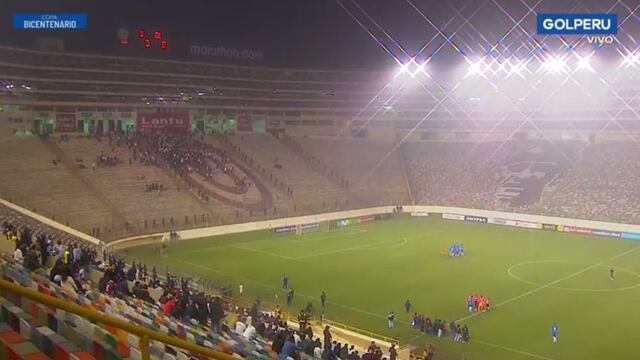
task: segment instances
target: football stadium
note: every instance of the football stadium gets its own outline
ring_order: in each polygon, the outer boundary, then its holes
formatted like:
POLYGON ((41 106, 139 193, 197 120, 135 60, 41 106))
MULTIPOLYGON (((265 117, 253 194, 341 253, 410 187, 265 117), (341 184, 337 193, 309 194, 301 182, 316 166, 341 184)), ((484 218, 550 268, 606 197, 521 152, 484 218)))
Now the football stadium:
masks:
POLYGON ((209 1, 104 2, 5 0, 0 3, 0 237, 0 359, 21 360, 269 360, 495 360, 638 359, 640 274, 640 4, 635 0, 443 0, 209 1))

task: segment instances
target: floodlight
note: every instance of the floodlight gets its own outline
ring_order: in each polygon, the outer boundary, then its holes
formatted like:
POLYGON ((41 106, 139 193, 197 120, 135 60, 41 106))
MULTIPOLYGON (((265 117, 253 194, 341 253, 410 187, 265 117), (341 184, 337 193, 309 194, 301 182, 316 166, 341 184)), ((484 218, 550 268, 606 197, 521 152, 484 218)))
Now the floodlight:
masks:
POLYGON ((404 63, 406 64, 401 64, 397 73, 397 74, 401 74, 407 72, 408 72, 409 63, 404 63))
POLYGON ((467 76, 470 75, 483 75, 484 68, 484 64, 483 60, 480 60, 475 62, 471 62, 467 72, 467 76))
POLYGON ((578 57, 578 63, 576 67, 576 71, 581 70, 595 71, 591 65, 590 56, 581 57, 578 55, 575 56, 578 57))
POLYGON ((634 67, 640 65, 640 53, 630 53, 626 55, 625 54, 623 61, 623 65, 626 67, 634 67))
POLYGON ((426 73, 424 69, 426 65, 426 62, 423 63, 417 66, 415 70, 411 73, 411 77, 415 77, 416 74, 421 73, 425 74, 426 76, 426 73))
POLYGON ((542 69, 549 73, 555 74, 556 73, 564 72, 566 69, 566 63, 563 58, 549 57, 542 64, 542 69))

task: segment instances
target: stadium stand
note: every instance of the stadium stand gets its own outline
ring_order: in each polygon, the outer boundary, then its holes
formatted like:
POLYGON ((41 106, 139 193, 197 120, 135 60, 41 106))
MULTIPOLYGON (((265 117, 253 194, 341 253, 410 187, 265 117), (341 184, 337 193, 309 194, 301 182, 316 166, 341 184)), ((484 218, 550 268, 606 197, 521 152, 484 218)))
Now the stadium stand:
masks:
POLYGON ((483 143, 463 142, 411 142, 404 145, 403 150, 407 160, 409 179, 418 203, 529 213, 574 218, 630 223, 637 223, 640 219, 633 207, 638 197, 638 191, 633 187, 634 161, 638 154, 637 145, 630 141, 613 141, 597 143, 568 140, 555 142, 541 140, 537 141, 488 142, 483 143), (613 198, 619 205, 614 208, 607 206, 613 198))
POLYGON ((283 184, 281 188, 295 198, 295 212, 299 206, 302 212, 309 212, 341 208, 348 205, 349 200, 344 189, 332 181, 324 174, 311 166, 294 153, 274 136, 267 134, 243 134, 234 136, 227 136, 228 140, 244 154, 257 162, 259 166, 269 172, 269 179, 275 178, 276 183, 283 184))
MULTIPOLYGON (((62 141, 59 145, 63 150, 66 156, 71 157, 79 172, 103 192, 108 199, 122 214, 129 226, 142 228, 139 232, 167 229, 171 226, 179 228, 185 217, 192 218, 195 214, 198 219, 204 214, 209 217, 214 217, 210 209, 186 190, 180 191, 180 184, 161 168, 153 166, 146 166, 137 161, 133 161, 131 154, 125 146, 110 145, 106 138, 99 142, 93 138, 80 138, 67 141, 62 141), (152 190, 152 185, 156 185, 157 189, 152 190), (162 227, 165 222, 166 226, 162 227)), ((217 204, 217 214, 224 214, 221 204, 217 204)), ((229 209, 226 214, 230 216, 231 211, 229 209)))
POLYGON ((23 206, 85 232, 90 233, 92 228, 105 228, 109 226, 112 218, 112 210, 96 196, 86 185, 82 178, 73 175, 60 163, 58 158, 50 151, 46 143, 38 139, 20 139, 14 138, 0 143, 0 151, 3 155, 0 159, 0 167, 11 170, 4 173, 0 182, 0 191, 5 199, 22 204, 23 206))
POLYGON ((403 172, 401 165, 400 150, 394 150, 395 143, 358 139, 348 139, 308 136, 291 138, 304 149, 305 153, 313 159, 319 161, 327 168, 330 173, 335 173, 339 179, 343 179, 348 185, 348 189, 362 198, 366 197, 370 205, 389 204, 399 204, 408 203, 409 198, 403 172))

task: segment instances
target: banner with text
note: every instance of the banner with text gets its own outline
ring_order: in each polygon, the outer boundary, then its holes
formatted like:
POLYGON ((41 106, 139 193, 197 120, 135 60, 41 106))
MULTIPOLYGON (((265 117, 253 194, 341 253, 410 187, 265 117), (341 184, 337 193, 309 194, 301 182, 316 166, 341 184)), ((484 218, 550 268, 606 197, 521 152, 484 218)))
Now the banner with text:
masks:
POLYGON ((155 112, 151 113, 137 113, 136 129, 141 130, 161 130, 173 132, 188 132, 191 128, 189 113, 187 112, 155 112))
POLYGON ((428 217, 429 215, 429 213, 428 212, 418 211, 416 212, 411 212, 411 216, 414 217, 428 217))
POLYGON ((55 128, 56 132, 62 132, 60 133, 69 132, 75 132, 77 128, 76 121, 76 113, 57 113, 56 116, 55 128))
POLYGON ((320 227, 320 223, 310 223, 308 224, 292 225, 277 227, 273 229, 273 232, 278 233, 294 232, 299 228, 302 230, 306 230, 310 229, 319 228, 320 227))

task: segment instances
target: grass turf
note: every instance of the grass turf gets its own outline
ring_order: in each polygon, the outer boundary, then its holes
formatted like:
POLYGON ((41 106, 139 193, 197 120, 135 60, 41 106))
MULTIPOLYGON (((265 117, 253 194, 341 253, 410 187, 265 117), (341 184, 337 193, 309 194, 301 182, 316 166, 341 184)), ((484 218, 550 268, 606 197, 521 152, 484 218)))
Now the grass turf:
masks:
POLYGON ((274 301, 277 293, 279 302, 284 305, 285 295, 281 288, 281 276, 285 272, 296 295, 291 311, 295 313, 311 300, 317 313, 320 308, 319 293, 326 290, 328 303, 325 311, 327 318, 385 335, 399 337, 401 343, 410 342, 422 347, 429 341, 444 358, 488 359, 637 359, 635 346, 640 336, 636 327, 640 311, 635 305, 640 293, 640 243, 614 239, 442 220, 437 216, 414 218, 404 216, 330 231, 319 231, 302 235, 273 233, 260 231, 184 241, 170 248, 166 257, 161 256, 157 246, 144 246, 127 250, 127 254, 161 269, 167 267, 175 272, 215 279, 234 285, 243 284, 246 298, 274 301), (470 327, 471 343, 463 344, 419 334, 410 328, 410 314, 404 313, 403 304, 408 297, 416 311, 445 320, 459 319, 470 327), (485 294, 491 298, 493 308, 490 312, 470 316, 466 309, 466 296, 472 292, 485 294), (467 254, 460 259, 440 256, 440 247, 444 243, 463 242, 467 254), (387 330, 386 314, 392 310, 397 314, 396 328, 387 330), (555 321, 559 326, 559 343, 551 343, 550 326, 555 321), (613 266, 617 269, 615 281, 608 280, 608 269, 613 266))

